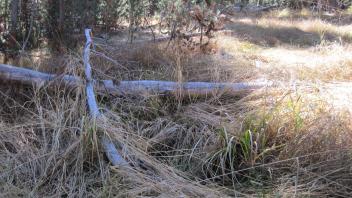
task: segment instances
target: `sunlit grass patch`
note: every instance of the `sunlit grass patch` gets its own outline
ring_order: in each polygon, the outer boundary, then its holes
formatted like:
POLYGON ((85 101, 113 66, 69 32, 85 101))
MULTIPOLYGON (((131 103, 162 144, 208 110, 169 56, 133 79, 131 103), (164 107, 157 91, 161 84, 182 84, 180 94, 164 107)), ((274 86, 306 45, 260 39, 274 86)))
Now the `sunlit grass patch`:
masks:
POLYGON ((260 47, 257 45, 248 41, 242 40, 240 40, 236 38, 228 36, 220 36, 218 39, 218 43, 222 49, 226 50, 226 52, 233 54, 239 53, 254 54, 259 50, 260 50, 260 47))
POLYGON ((255 45, 249 42, 241 42, 239 48, 240 52, 247 53, 255 53, 258 49, 259 48, 255 45))
POLYGON ((284 8, 286 9, 281 10, 276 13, 277 15, 277 17, 282 18, 290 17, 292 13, 290 9, 288 8, 284 8))
POLYGON ((352 6, 349 6, 347 10, 346 11, 347 14, 352 14, 352 6))
POLYGON ((304 8, 300 10, 300 15, 304 17, 307 17, 312 16, 312 12, 308 9, 306 8, 304 8))

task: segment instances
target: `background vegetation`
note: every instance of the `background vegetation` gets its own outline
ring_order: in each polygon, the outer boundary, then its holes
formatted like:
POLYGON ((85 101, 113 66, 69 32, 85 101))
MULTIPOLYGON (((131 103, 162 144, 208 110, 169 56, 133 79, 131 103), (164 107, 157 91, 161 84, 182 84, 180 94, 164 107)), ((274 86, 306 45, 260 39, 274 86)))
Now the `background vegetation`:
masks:
MULTIPOLYGON (((313 0, 219 0, 191 0, 187 1, 181 0, 174 1, 160 0, 144 0, 140 1, 134 0, 90 0, 86 1, 52 0, 45 1, 31 0, 4 0, 0 2, 0 21, 2 28, 0 35, 1 49, 11 54, 15 53, 19 50, 36 48, 47 41, 53 50, 63 50, 62 47, 72 48, 76 47, 77 35, 82 33, 83 29, 89 27, 94 28, 94 32, 110 32, 119 28, 123 21, 128 21, 132 31, 139 26, 146 26, 149 22, 151 16, 161 15, 163 17, 169 17, 174 14, 181 14, 180 9, 190 9, 193 5, 198 4, 204 7, 213 3, 219 3, 219 6, 234 5, 240 6, 251 5, 258 5, 299 8, 314 6, 320 1, 326 9, 333 9, 346 8, 350 5, 351 1, 345 0, 327 0, 323 1, 313 0)), ((180 20, 180 17, 176 19, 180 20)))

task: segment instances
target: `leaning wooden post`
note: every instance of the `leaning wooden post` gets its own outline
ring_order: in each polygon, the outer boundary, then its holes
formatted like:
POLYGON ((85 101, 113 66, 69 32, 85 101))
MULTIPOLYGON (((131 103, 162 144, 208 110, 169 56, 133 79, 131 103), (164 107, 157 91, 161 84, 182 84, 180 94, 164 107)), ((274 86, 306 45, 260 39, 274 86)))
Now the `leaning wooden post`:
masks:
MULTIPOLYGON (((95 123, 98 119, 98 121, 102 118, 102 114, 99 111, 94 92, 94 88, 92 76, 92 71, 90 63, 90 50, 92 43, 91 34, 91 30, 86 28, 85 32, 86 40, 86 44, 84 50, 84 57, 83 55, 85 69, 86 81, 86 87, 87 101, 89 109, 90 114, 94 122, 95 123)), ((128 165, 127 161, 120 155, 115 146, 113 142, 105 135, 104 135, 101 140, 103 148, 108 158, 112 164, 112 165, 117 166, 124 166, 128 165)))

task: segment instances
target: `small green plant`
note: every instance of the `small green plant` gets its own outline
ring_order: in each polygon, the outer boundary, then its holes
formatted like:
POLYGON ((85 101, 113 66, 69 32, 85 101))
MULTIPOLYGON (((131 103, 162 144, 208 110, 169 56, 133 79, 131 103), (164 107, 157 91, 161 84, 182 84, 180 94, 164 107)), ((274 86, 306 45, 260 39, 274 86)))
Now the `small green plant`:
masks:
MULTIPOLYGON (((267 154, 280 148, 280 146, 275 145, 270 145, 268 139, 270 136, 269 131, 267 126, 269 122, 272 118, 272 114, 268 113, 263 113, 262 116, 257 117, 253 115, 248 117, 244 122, 242 131, 240 136, 232 135, 237 133, 229 133, 228 129, 224 127, 217 130, 217 133, 219 138, 220 146, 214 152, 210 154, 205 163, 207 167, 207 171, 211 171, 213 175, 226 174, 228 175, 229 171, 233 172, 242 168, 250 166, 253 166, 265 157, 267 154)), ((231 174, 233 179, 236 175, 231 174)))
POLYGON ((247 130, 244 134, 245 135, 241 138, 240 143, 242 151, 242 155, 243 155, 245 161, 250 161, 248 160, 252 159, 253 149, 253 132, 252 134, 251 130, 247 130))
POLYGON ((302 129, 303 125, 303 119, 301 115, 301 97, 299 96, 295 101, 291 96, 290 99, 288 102, 288 107, 291 112, 292 112, 292 116, 294 124, 294 130, 295 132, 299 132, 302 129))
POLYGON ((241 42, 239 48, 240 52, 247 53, 254 52, 259 48, 256 45, 247 41, 243 41, 245 42, 241 42))
POLYGON ((213 174, 216 175, 220 173, 221 170, 221 174, 226 174, 229 170, 232 172, 236 170, 238 163, 238 159, 237 161, 238 155, 236 146, 237 144, 237 139, 233 136, 229 136, 229 135, 225 127, 218 129, 217 131, 219 135, 219 139, 222 145, 221 147, 210 155, 205 162, 206 167, 207 171, 214 169, 213 174), (210 165, 215 165, 215 169, 214 166, 210 167, 210 165))
POLYGON ((278 17, 281 18, 285 18, 291 16, 291 10, 288 8, 282 10, 278 13, 278 17))

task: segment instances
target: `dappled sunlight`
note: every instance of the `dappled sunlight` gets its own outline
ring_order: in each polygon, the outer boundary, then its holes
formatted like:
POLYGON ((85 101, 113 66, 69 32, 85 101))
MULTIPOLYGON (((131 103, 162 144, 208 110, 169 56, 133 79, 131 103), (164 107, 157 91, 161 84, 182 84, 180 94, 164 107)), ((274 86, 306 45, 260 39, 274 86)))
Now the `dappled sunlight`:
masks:
POLYGON ((296 18, 292 18, 289 20, 284 20, 280 18, 272 17, 268 17, 265 15, 259 18, 255 17, 246 17, 233 19, 232 23, 228 24, 227 29, 232 30, 234 35, 242 39, 258 44, 266 46, 277 46, 283 44, 285 44, 297 47, 314 46, 318 45, 325 41, 330 42, 337 42, 348 43, 352 42, 352 27, 351 23, 348 23, 340 25, 331 23, 322 19, 312 17, 304 19, 296 18))
POLYGON ((230 24, 227 28, 233 31, 232 35, 256 44, 261 45, 265 47, 276 46, 284 44, 289 45, 300 47, 307 47, 314 46, 319 44, 321 39, 318 33, 314 33, 306 32, 296 27, 292 26, 283 27, 277 26, 266 25, 262 24, 262 25, 255 23, 249 23, 235 22, 230 24))
MULTIPOLYGON (((328 53, 324 52, 320 52, 314 48, 307 50, 292 49, 282 48, 282 47, 266 49, 261 51, 260 55, 264 57, 269 61, 273 61, 273 65, 276 64, 287 67, 304 66, 310 68, 319 69, 318 67, 330 66, 333 67, 340 63, 342 61, 352 60, 352 55, 348 52, 349 48, 340 47, 336 47, 332 46, 328 53)), ((327 45, 326 48, 330 48, 327 45)))
POLYGON ((221 49, 224 53, 232 55, 229 60, 240 62, 253 70, 253 75, 285 81, 294 78, 298 80, 321 81, 345 81, 351 79, 352 69, 352 59, 350 42, 352 29, 350 24, 342 25, 336 25, 328 23, 320 19, 309 18, 304 20, 296 18, 291 20, 283 20, 279 18, 267 18, 265 17, 257 18, 244 17, 233 19, 226 29, 234 31, 218 37, 218 42, 221 49))
POLYGON ((351 107, 352 99, 352 88, 351 90, 352 83, 340 83, 336 82, 336 83, 327 84, 322 86, 322 87, 319 91, 324 99, 338 112, 343 112, 347 111, 348 112, 352 115, 352 105, 351 107))
POLYGON ((337 81, 342 81, 351 80, 352 68, 352 57, 350 52, 349 54, 350 47, 342 47, 338 45, 331 45, 317 48, 313 48, 309 50, 288 49, 282 48, 275 48, 263 50, 260 54, 267 62, 262 64, 264 74, 267 73, 270 78, 279 78, 283 80, 282 77, 277 76, 280 70, 289 74, 286 74, 300 80, 317 81, 328 81, 332 80, 337 81))

